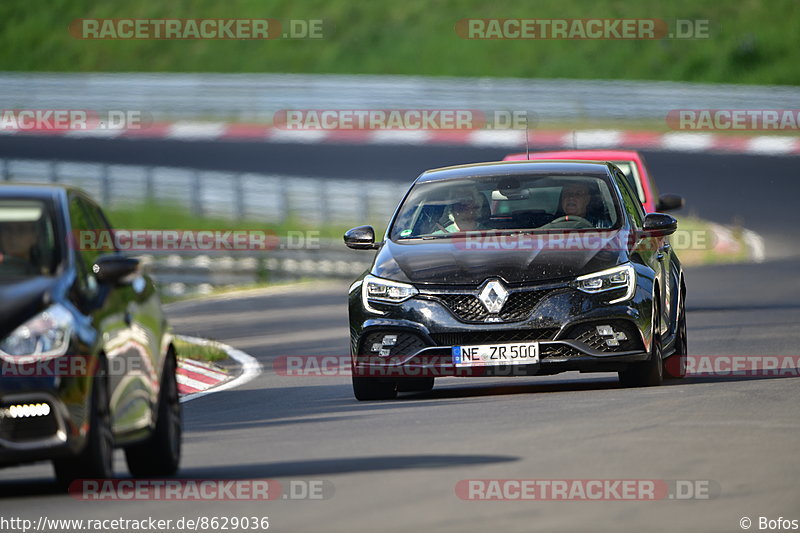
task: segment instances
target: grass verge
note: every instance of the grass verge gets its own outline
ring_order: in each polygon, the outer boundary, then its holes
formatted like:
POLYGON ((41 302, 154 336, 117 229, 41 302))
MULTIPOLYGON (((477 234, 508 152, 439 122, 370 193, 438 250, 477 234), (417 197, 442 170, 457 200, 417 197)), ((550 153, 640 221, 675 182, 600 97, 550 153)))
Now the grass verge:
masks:
POLYGON ((795 0, 720 2, 716 0, 604 0, 584 1, 540 0, 535 3, 519 0, 406 0, 402 2, 354 2, 350 0, 270 0, 250 0, 174 2, 135 0, 123 3, 88 0, 56 0, 43 9, 35 9, 28 0, 5 0, 0 6, 4 28, 0 35, 0 70, 88 72, 202 72, 247 73, 253 72, 397 74, 448 76, 608 79, 637 79, 756 84, 800 85, 800 33, 797 29, 800 18, 800 4, 795 0), (80 39, 69 33, 70 24, 77 19, 129 19, 270 18, 281 20, 285 32, 291 19, 325 21, 322 39, 211 40, 191 39, 80 39), (458 20, 479 18, 566 19, 605 18, 663 20, 673 34, 678 28, 678 21, 708 21, 707 36, 686 39, 666 38, 646 40, 604 39, 464 39, 455 31, 458 20))
POLYGON ((224 350, 212 344, 196 344, 179 337, 173 337, 173 343, 178 357, 202 361, 213 362, 225 360, 229 357, 224 350))

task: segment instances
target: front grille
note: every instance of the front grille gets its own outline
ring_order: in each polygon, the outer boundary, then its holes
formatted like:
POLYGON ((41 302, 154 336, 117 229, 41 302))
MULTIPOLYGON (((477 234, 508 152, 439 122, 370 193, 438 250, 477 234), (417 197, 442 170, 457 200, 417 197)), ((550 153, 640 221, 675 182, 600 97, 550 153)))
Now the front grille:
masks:
POLYGON ((644 349, 638 329, 634 324, 626 320, 608 320, 606 321, 597 321, 585 324, 577 325, 565 334, 561 339, 573 339, 584 343, 595 350, 607 353, 612 353, 628 351, 639 351, 644 349), (598 325, 607 325, 612 327, 615 332, 621 332, 625 334, 626 340, 619 340, 617 346, 609 346, 607 341, 610 338, 601 336, 597 331, 598 325))
POLYGON ((557 328, 539 328, 541 329, 511 330, 479 331, 436 333, 430 335, 435 343, 440 346, 452 346, 507 343, 520 342, 527 342, 547 340, 552 340, 558 330, 557 328))
POLYGON ((537 305, 545 298, 564 289, 546 289, 519 291, 510 293, 506 302, 501 311, 496 314, 490 314, 475 294, 444 294, 432 295, 432 297, 442 302, 454 316, 463 322, 472 323, 497 322, 511 322, 523 320, 529 317, 537 305))
POLYGON ((380 356, 384 357, 408 355, 413 355, 428 345, 418 336, 411 333, 392 331, 375 331, 367 334, 362 342, 361 355, 380 356), (388 354, 381 354, 380 350, 389 350, 388 354), (393 344, 386 344, 388 342, 393 342, 393 344), (396 337, 391 341, 391 337, 396 337))
POLYGON ((541 359, 550 358, 563 358, 580 357, 584 355, 582 352, 566 344, 552 344, 550 345, 544 345, 541 347, 540 356, 541 359))

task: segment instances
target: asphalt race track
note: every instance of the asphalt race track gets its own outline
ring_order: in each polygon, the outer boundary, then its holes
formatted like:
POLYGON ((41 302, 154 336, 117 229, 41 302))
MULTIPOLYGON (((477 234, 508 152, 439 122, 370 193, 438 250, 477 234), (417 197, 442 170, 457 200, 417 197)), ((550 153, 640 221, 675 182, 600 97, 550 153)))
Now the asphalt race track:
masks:
MULTIPOLYGON (((0 508, 6 516, 65 518, 170 518, 206 516, 269 516, 270 530, 283 531, 740 531, 739 519, 764 517, 800 518, 799 463, 796 458, 800 442, 800 381, 789 378, 693 378, 648 389, 620 389, 613 374, 520 378, 442 379, 431 393, 402 395, 398 401, 360 403, 353 398, 348 376, 291 377, 275 373, 274 360, 285 355, 348 355, 346 283, 318 283, 298 289, 277 288, 214 300, 185 302, 169 308, 176 332, 215 338, 252 354, 263 364, 263 374, 240 388, 185 403, 185 448, 181 478, 327 480, 328 500, 252 502, 80 502, 54 491, 49 463, 0 470, 0 508), (621 479, 708 480, 717 491, 708 500, 637 502, 462 501, 455 492, 457 482, 469 479, 621 479)), ((736 217, 766 237, 767 263, 696 268, 687 271, 690 353, 706 355, 799 355, 800 328, 800 235, 797 224, 797 158, 673 153, 645 153, 662 189, 686 195, 689 209, 726 224, 736 217)), ((79 141, 19 137, 0 141, 0 157, 42 157, 183 165, 288 173, 409 180, 425 167, 497 158, 507 151, 459 147, 313 146, 223 143, 79 141)), ((121 453, 115 468, 125 473, 121 453)))

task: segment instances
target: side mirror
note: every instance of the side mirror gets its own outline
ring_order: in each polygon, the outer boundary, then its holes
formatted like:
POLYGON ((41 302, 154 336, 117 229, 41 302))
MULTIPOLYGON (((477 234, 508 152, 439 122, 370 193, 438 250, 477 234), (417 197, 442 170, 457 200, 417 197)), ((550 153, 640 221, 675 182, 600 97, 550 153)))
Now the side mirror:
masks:
POLYGON ((685 202, 683 197, 679 195, 673 194, 664 194, 659 197, 656 207, 657 211, 668 211, 673 210, 680 209, 684 206, 685 202))
POLYGON ((377 249, 380 245, 375 243, 375 233, 373 227, 369 226, 360 226, 348 230, 344 235, 344 241, 347 247, 354 249, 358 249, 362 250, 369 249, 377 249))
POLYGON ((650 213, 645 216, 643 229, 647 237, 659 237, 673 234, 677 229, 677 220, 670 215, 661 213, 650 213))
POLYGON ((117 255, 106 255, 98 258, 94 265, 92 266, 92 270, 99 283, 118 284, 125 281, 126 278, 136 273, 139 269, 140 263, 138 259, 117 255))

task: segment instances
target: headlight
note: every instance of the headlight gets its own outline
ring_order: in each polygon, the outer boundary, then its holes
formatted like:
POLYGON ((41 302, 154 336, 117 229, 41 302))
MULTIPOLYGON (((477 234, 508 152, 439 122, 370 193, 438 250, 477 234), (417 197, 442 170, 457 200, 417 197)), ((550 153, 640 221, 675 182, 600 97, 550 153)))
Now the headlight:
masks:
POLYGON ((366 310, 378 314, 384 314, 383 312, 373 308, 369 304, 369 302, 375 302, 395 304, 400 303, 419 293, 413 285, 384 279, 369 275, 364 278, 362 285, 362 302, 366 310))
POLYGON ((574 287, 586 293, 597 293, 620 289, 626 289, 624 295, 616 299, 610 301, 607 303, 616 303, 628 300, 633 297, 636 285, 636 276, 635 271, 632 265, 628 263, 623 265, 595 273, 584 275, 577 278, 573 283, 574 287))
POLYGON ((70 342, 73 321, 72 316, 66 308, 59 304, 55 304, 18 327, 0 343, 0 354, 15 357, 17 361, 30 357, 35 359, 62 355, 66 353, 70 342))

